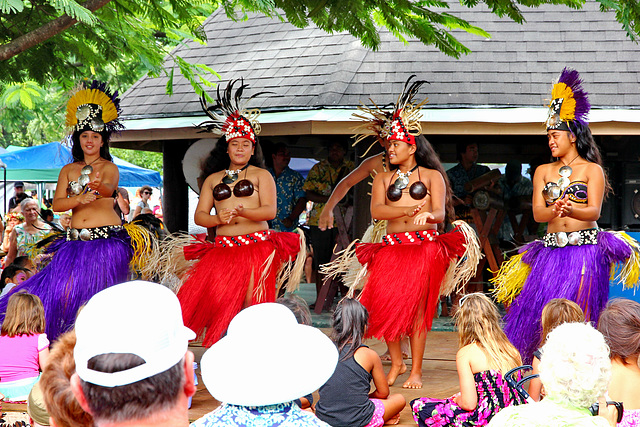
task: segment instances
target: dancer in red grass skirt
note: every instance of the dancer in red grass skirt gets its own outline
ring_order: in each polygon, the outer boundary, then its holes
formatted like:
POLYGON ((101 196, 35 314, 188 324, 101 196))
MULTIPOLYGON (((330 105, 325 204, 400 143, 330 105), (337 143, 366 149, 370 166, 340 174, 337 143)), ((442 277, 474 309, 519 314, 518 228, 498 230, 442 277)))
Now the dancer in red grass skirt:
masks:
MULTIPOLYGON (((426 338, 440 295, 448 293, 474 275, 480 254, 475 232, 466 225, 459 224, 449 233, 439 234, 438 228, 444 229, 447 219, 452 217, 451 192, 446 175, 438 157, 430 143, 421 134, 419 109, 422 103, 415 105, 412 99, 424 81, 411 82, 410 78, 396 104, 394 113, 387 125, 388 153, 389 161, 396 169, 379 173, 375 178, 372 189, 371 212, 373 219, 388 220, 386 233, 381 243, 358 243, 355 252, 358 260, 364 267, 358 277, 367 277, 360 299, 370 313, 370 320, 367 335, 387 341, 392 364, 386 379, 391 386, 406 369, 401 352, 400 338, 410 336, 412 367, 408 380, 403 384, 403 388, 422 388, 422 362, 426 338)), ((347 264, 350 253, 346 251, 336 263, 336 272, 342 263, 347 264)))
POLYGON ((275 232, 268 229, 267 221, 276 216, 276 190, 273 178, 263 167, 262 153, 256 135, 260 129, 256 109, 249 113, 237 104, 246 85, 242 84, 233 97, 233 80, 228 85, 214 106, 207 109, 203 99, 203 109, 213 120, 199 125, 210 131, 218 128, 223 134, 203 166, 204 181, 194 219, 196 224, 206 227, 216 227, 216 237, 213 243, 199 242, 184 247, 184 255, 187 260, 198 260, 187 274, 177 294, 182 306, 185 325, 200 335, 206 330, 203 343, 208 347, 215 343, 226 330, 231 320, 242 308, 259 303, 275 301, 277 287, 289 278, 290 288, 297 285, 305 256, 303 239, 299 233, 275 232), (221 109, 226 117, 214 112, 221 109), (210 213, 215 206, 215 214, 210 213), (289 268, 294 263, 296 268, 289 268))

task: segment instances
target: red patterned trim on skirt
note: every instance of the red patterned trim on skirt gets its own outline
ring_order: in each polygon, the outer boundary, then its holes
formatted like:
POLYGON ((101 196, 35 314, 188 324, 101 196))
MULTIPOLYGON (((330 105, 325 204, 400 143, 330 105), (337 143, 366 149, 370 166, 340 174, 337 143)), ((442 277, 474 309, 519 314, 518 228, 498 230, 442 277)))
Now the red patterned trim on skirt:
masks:
MULTIPOLYGON (((200 259, 190 270, 184 283, 179 290, 178 295, 182 308, 185 325, 193 330, 199 336, 206 330, 203 343, 207 348, 221 338, 233 317, 242 309, 252 280, 254 284, 250 305, 266 302, 274 302, 276 291, 276 276, 282 264, 295 258, 299 248, 299 235, 295 233, 266 231, 264 240, 260 239, 248 244, 222 246, 218 243, 200 242, 189 245, 184 248, 185 259, 200 259)), ((230 241, 241 241, 239 236, 224 236, 230 241)))
POLYGON ((421 230, 423 231, 418 231, 399 233, 387 234, 382 237, 382 242, 387 245, 402 244, 419 244, 426 240, 432 241, 440 234, 435 230, 421 230))
MULTIPOLYGON (((466 252, 464 234, 455 230, 441 235, 428 234, 432 239, 415 241, 410 244, 360 243, 356 248, 356 254, 360 263, 367 266, 369 276, 359 299, 368 310, 370 315, 367 336, 390 341, 396 341, 403 337, 412 335, 415 330, 430 329, 440 293, 441 283, 452 260, 456 260, 466 252)), ((400 236, 408 237, 401 232, 400 236)))
POLYGON ((217 236, 214 241, 214 245, 218 246, 227 247, 231 247, 244 245, 248 245, 254 243, 258 243, 267 240, 275 232, 271 230, 264 230, 262 231, 256 232, 244 235, 232 236, 217 236))

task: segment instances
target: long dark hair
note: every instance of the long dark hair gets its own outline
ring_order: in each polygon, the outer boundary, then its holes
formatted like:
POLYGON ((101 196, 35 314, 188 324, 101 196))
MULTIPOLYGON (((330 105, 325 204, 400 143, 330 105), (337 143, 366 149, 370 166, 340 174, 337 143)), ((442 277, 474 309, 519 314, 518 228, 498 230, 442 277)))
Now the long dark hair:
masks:
MULTIPOLYGON (((230 159, 226 149, 228 145, 225 136, 222 136, 217 142, 214 148, 209 155, 204 161, 201 166, 201 173, 200 177, 204 180, 211 174, 227 169, 230 164, 230 159)), ((265 168, 263 153, 257 137, 256 136, 255 150, 249 161, 249 164, 261 168, 265 168)))
MULTIPOLYGON (((72 141, 72 147, 71 151, 74 161, 75 162, 84 161, 84 153, 81 146, 79 138, 80 136, 86 129, 81 131, 74 131, 71 137, 72 141)), ((109 143, 111 132, 106 131, 97 132, 102 136, 103 144, 100 149, 100 157, 109 161, 113 160, 110 154, 109 149, 109 143)))
POLYGON ((332 316, 333 322, 333 329, 331 333, 331 338, 338 348, 340 353, 349 343, 351 346, 348 353, 341 360, 345 360, 352 356, 355 352, 362 344, 369 316, 367 309, 358 301, 352 298, 344 298, 337 306, 332 316))
POLYGON ((576 148, 579 155, 586 160, 597 164, 603 167, 605 182, 605 197, 612 192, 612 187, 608 179, 608 175, 603 166, 603 162, 601 154, 588 125, 585 125, 577 121, 568 121, 568 125, 571 131, 576 137, 576 148))
POLYGON ((445 230, 450 223, 455 219, 452 198, 452 190, 446 173, 437 153, 435 151, 433 147, 423 135, 421 135, 416 137, 416 145, 415 158, 416 162, 419 166, 438 171, 442 176, 446 186, 445 201, 445 218, 443 223, 438 225, 439 232, 445 230))

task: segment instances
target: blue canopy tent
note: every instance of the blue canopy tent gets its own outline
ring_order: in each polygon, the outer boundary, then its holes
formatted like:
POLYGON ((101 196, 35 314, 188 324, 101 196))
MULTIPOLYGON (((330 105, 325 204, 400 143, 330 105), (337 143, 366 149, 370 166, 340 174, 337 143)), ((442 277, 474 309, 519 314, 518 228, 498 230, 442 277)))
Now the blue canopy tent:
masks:
MULTIPOLYGON (((59 173, 62 167, 72 161, 71 149, 57 141, 46 144, 29 147, 18 150, 0 154, 0 161, 6 163, 7 181, 48 182, 57 182, 59 173)), ((139 167, 121 159, 114 157, 113 161, 118 167, 120 175, 119 186, 124 187, 139 187, 143 185, 158 187, 162 186, 162 178, 158 172, 139 167)))

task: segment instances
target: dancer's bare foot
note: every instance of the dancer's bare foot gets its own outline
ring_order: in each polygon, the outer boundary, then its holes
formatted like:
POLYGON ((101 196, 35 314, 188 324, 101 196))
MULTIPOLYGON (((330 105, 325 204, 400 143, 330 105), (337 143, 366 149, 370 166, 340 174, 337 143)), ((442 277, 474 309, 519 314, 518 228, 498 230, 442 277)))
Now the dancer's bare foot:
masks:
MULTIPOLYGON (((391 359, 388 349, 384 354, 380 356, 381 360, 384 361, 390 361, 391 359)), ((410 357, 408 347, 406 350, 403 346, 402 353, 403 360, 404 359, 409 359, 410 357)))
POLYGON ((411 389, 418 389, 422 388, 423 384, 422 383, 422 375, 417 373, 411 373, 409 377, 402 387, 404 388, 411 389))
POLYGON ((400 365, 392 365, 387 376, 388 385, 391 386, 394 384, 398 376, 401 375, 406 372, 407 368, 405 364, 403 363, 400 365))

